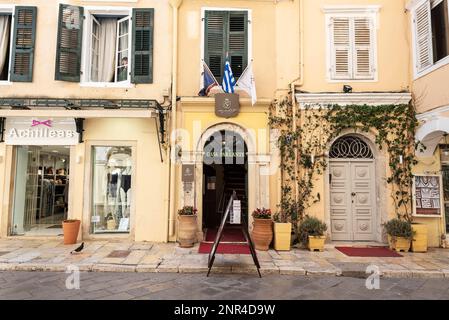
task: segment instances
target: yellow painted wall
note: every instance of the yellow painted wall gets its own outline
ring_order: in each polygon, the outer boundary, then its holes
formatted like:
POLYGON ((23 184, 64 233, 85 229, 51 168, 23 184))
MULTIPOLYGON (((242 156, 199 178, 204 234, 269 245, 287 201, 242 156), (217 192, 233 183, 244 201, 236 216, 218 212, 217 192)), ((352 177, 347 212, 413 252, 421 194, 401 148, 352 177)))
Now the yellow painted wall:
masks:
MULTIPOLYGON (((429 246, 436 247, 440 246, 441 235, 446 234, 445 230, 444 207, 443 212, 442 218, 430 217, 415 217, 414 222, 426 224, 428 228, 428 242, 429 246)), ((420 158, 418 164, 414 167, 413 172, 415 174, 439 174, 441 170, 440 153, 439 147, 438 149, 437 147, 432 157, 420 158)))
MULTIPOLYGON (((23 83, 15 82, 11 85, 0 86, 2 96, 12 97, 28 97, 75 98, 122 99, 162 99, 162 91, 170 89, 171 77, 171 35, 171 10, 167 1, 153 0, 139 0, 135 2, 97 2, 68 0, 63 2, 68 4, 84 6, 138 7, 155 9, 154 46, 154 59, 153 84, 133 84, 131 88, 103 88, 81 87, 79 83, 74 83, 62 81, 55 81, 55 66, 57 35, 57 27, 60 1, 54 0, 16 0, 7 2, 19 5, 26 5, 37 6, 37 24, 33 83, 23 83)), ((84 35, 90 32, 84 28, 84 35)))
POLYGON ((197 96, 200 89, 201 71, 202 26, 201 13, 201 8, 223 9, 242 8, 251 10, 252 16, 250 27, 253 35, 251 43, 253 55, 254 76, 256 81, 258 98, 273 98, 277 89, 286 89, 291 82, 299 77, 299 0, 275 2, 271 0, 241 1, 184 0, 179 11, 179 69, 179 96, 197 96))
POLYGON ((448 106, 449 104, 449 92, 448 88, 449 78, 449 65, 447 65, 413 81, 413 92, 415 99, 416 108, 418 113, 421 113, 432 110, 439 107, 448 106))
POLYGON ((404 12, 404 0, 350 0, 346 1, 336 0, 304 0, 304 10, 305 14, 304 21, 305 28, 304 41, 304 84, 300 89, 309 92, 342 92, 343 84, 351 85, 354 92, 369 91, 394 91, 409 90, 410 76, 409 70, 410 56, 408 32, 408 17, 404 12), (327 75, 326 64, 326 53, 327 49, 325 15, 322 8, 326 6, 339 6, 348 6, 381 5, 378 15, 377 46, 378 64, 378 81, 361 82, 349 81, 342 81, 335 83, 331 83, 326 80, 327 75))

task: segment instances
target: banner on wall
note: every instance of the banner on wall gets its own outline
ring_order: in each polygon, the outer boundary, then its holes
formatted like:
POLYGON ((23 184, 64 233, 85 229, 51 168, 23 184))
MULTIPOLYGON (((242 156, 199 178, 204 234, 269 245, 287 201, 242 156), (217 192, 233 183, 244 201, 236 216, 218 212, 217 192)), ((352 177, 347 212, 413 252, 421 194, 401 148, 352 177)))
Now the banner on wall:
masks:
POLYGON ((79 134, 77 133, 75 119, 73 118, 29 118, 17 117, 15 118, 7 118, 5 121, 5 143, 8 145, 74 145, 78 144, 78 138, 79 134))

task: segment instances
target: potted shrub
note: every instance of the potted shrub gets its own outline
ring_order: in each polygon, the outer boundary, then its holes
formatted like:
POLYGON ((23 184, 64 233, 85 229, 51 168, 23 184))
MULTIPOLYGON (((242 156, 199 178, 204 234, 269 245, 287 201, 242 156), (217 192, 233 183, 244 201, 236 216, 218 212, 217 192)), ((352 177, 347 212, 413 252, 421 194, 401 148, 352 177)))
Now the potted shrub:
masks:
POLYGON ((428 242, 428 230, 427 225, 423 224, 416 223, 412 223, 413 237, 411 246, 411 250, 414 252, 427 252, 428 242))
POLYGON ((389 245, 392 250, 408 252, 410 248, 411 242, 413 235, 412 225, 409 221, 401 220, 396 218, 391 220, 384 224, 385 230, 388 236, 389 245))
POLYGON ((79 231, 80 227, 80 222, 82 221, 73 219, 74 220, 64 220, 62 224, 63 228, 64 244, 67 245, 72 244, 76 244, 79 231))
POLYGON ((317 218, 313 217, 306 216, 299 226, 299 239, 302 244, 308 247, 310 251, 315 251, 317 250, 321 252, 324 251, 324 246, 326 238, 325 233, 327 230, 327 225, 323 222, 317 218))
POLYGON ((191 206, 185 206, 178 211, 178 241, 181 247, 186 248, 193 247, 197 239, 197 209, 191 206))
POLYGON ((271 242, 273 238, 272 221, 272 214, 270 209, 261 208, 257 208, 257 209, 253 211, 252 216, 254 220, 253 223, 252 238, 254 242, 256 249, 263 251, 267 251, 271 242))
POLYGON ((292 227, 292 223, 288 222, 287 216, 280 213, 274 214, 274 249, 278 251, 289 251, 291 247, 292 227))

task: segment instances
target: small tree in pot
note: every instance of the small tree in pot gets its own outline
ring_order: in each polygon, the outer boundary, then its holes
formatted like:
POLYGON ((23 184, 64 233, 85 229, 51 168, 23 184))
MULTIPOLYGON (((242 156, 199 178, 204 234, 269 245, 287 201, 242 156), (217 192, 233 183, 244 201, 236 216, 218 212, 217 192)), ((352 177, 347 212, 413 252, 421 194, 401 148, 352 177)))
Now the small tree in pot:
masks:
POLYGON ((193 247, 197 239, 197 209, 191 206, 185 206, 178 211, 178 241, 181 247, 186 248, 193 247))
POLYGON ((323 222, 317 218, 313 217, 306 216, 299 226, 299 240, 304 246, 308 246, 309 250, 312 251, 318 250, 319 251, 324 251, 324 246, 326 238, 325 233, 327 230, 327 225, 323 222))
POLYGON ((411 222, 396 218, 389 221, 383 225, 388 236, 389 246, 390 244, 390 249, 398 251, 403 251, 408 252, 410 248, 411 243, 414 233, 411 222))
POLYGON ((258 208, 252 212, 252 216, 254 220, 253 223, 252 238, 254 242, 256 249, 264 251, 267 251, 271 242, 273 238, 272 221, 272 214, 270 209, 262 208, 258 208))

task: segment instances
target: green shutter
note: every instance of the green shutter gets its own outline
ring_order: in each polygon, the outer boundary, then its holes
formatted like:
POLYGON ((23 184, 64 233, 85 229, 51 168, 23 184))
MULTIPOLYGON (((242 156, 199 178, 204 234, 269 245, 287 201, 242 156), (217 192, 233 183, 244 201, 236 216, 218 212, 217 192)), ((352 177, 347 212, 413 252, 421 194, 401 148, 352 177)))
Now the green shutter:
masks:
POLYGON ((247 66, 248 64, 248 15, 246 11, 231 11, 229 16, 228 31, 228 40, 227 42, 228 46, 229 58, 234 77, 235 77, 236 81, 241 75, 247 66))
POLYGON ((227 49, 226 32, 229 13, 225 11, 206 11, 205 20, 205 52, 204 56, 205 62, 219 83, 222 81, 223 72, 225 57, 227 49))
POLYGON ((22 82, 31 82, 33 75, 33 66, 36 30, 37 7, 15 6, 14 21, 14 27, 13 38, 11 43, 12 47, 12 54, 11 73, 10 77, 11 81, 22 82))
POLYGON ((82 44, 83 22, 83 7, 72 6, 60 3, 59 12, 57 48, 56 57, 55 80, 78 82, 80 81, 80 70, 81 62, 82 44))
POLYGON ((248 65, 248 14, 246 11, 206 11, 205 22, 205 61, 220 84, 222 80, 224 65, 226 57, 229 58, 234 76, 237 80, 248 65))
POLYGON ((133 9, 132 18, 132 53, 131 51, 132 60, 131 83, 153 83, 153 43, 154 21, 154 9, 133 9))

